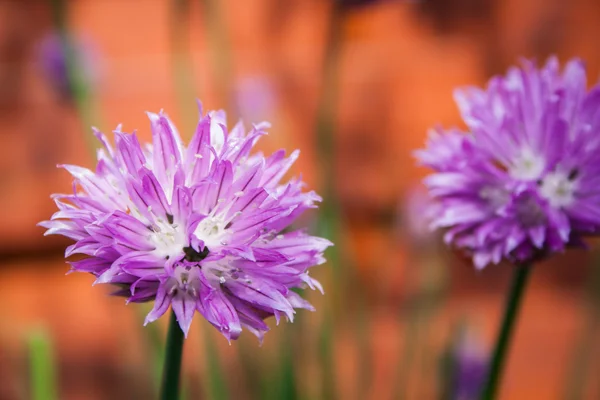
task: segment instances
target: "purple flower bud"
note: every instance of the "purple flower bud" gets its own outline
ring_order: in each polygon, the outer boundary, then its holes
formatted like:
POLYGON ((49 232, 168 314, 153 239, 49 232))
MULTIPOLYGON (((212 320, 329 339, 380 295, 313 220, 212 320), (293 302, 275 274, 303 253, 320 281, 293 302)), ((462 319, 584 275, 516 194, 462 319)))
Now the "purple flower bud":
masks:
MULTIPOLYGON (((53 33, 45 36, 39 43, 37 49, 37 57, 43 74, 50 85, 57 93, 62 98, 68 100, 73 96, 68 68, 67 53, 59 34, 53 33)), ((98 77, 99 71, 96 53, 92 48, 88 41, 82 40, 76 40, 74 44, 74 53, 77 58, 79 71, 78 72, 87 85, 93 86, 96 82, 98 77)))

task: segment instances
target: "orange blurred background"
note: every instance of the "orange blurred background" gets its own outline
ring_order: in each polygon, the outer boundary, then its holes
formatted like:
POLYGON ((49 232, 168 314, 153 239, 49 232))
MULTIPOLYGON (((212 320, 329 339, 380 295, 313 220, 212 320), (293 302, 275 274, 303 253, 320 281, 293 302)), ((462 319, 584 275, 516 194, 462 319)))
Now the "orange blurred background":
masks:
MULTIPOLYGON (((367 398, 391 399, 398 355, 407 344, 407 325, 398 315, 402 302, 426 279, 446 282, 445 300, 430 317, 429 329, 419 334, 430 350, 415 357, 408 399, 437 399, 435 355, 443 351, 453 326, 460 320, 467 319, 486 348, 492 346, 510 271, 502 265, 479 272, 453 254, 442 253, 441 259, 415 249, 402 217, 403 203, 427 171, 417 168, 411 151, 423 145, 427 129, 438 123, 447 126, 462 124, 452 98, 453 87, 471 84, 480 85, 523 57, 541 60, 554 53, 563 61, 575 56, 586 60, 590 81, 595 82, 600 70, 600 3, 593 0, 445 0, 387 1, 347 11, 341 21, 341 39, 335 77, 338 89, 335 116, 334 181, 344 228, 339 240, 343 255, 341 268, 356 269, 372 317, 367 334, 372 376, 367 398), (423 265, 443 261, 432 277, 422 277, 423 265)), ((110 298, 103 288, 91 287, 93 277, 80 274, 64 276, 68 268, 61 256, 67 241, 45 236, 36 223, 50 217, 55 208, 49 194, 71 190, 69 175, 55 166, 61 162, 94 166, 74 103, 60 99, 41 72, 36 53, 40 40, 54 29, 49 5, 40 0, 0 0, 0 347, 0 399, 27 398, 26 363, 23 338, 32 327, 43 326, 51 333, 58 367, 60 399, 124 399, 152 397, 151 376, 140 339, 143 330, 136 304, 125 307, 121 299, 110 298)), ((190 139, 196 116, 194 98, 202 99, 205 109, 230 109, 230 125, 238 115, 250 122, 266 119, 274 126, 259 146, 266 151, 299 148, 303 153, 294 171, 320 192, 326 183, 319 169, 315 121, 323 84, 323 67, 332 6, 327 0, 209 0, 221 20, 207 20, 205 2, 190 0, 183 40, 174 46, 173 3, 165 0, 69 0, 69 25, 74 35, 90 41, 97 58, 95 93, 99 113, 93 123, 106 133, 122 122, 125 131, 137 130, 142 138, 149 139, 149 124, 144 112, 164 109, 178 125, 184 139, 190 139), (187 72, 193 80, 180 94, 176 91, 178 79, 187 72), (174 62, 180 56, 189 68, 182 73, 174 62)), ((586 321, 584 289, 591 257, 581 251, 574 251, 537 267, 522 312, 505 375, 501 399, 562 399, 575 340, 586 321)), ((352 320, 351 314, 342 319, 335 341, 336 383, 341 399, 359 399, 345 383, 352 382, 360 366, 351 331, 342 328, 352 320)), ((191 338, 185 368, 203 371, 201 337, 191 338)), ((239 368, 229 355, 235 350, 223 340, 214 338, 228 372, 239 368)), ((584 399, 600 399, 600 379, 593 372, 587 382, 584 399)), ((257 354, 266 358, 276 350, 277 334, 271 331, 257 354)), ((320 308, 329 298, 314 296, 317 312, 304 318, 319 321, 320 308)), ((599 366, 600 348, 596 340, 592 370, 599 366)), ((310 359, 300 381, 320 378, 310 374, 310 359)), ((248 383, 232 374, 231 384, 243 387, 248 383)))

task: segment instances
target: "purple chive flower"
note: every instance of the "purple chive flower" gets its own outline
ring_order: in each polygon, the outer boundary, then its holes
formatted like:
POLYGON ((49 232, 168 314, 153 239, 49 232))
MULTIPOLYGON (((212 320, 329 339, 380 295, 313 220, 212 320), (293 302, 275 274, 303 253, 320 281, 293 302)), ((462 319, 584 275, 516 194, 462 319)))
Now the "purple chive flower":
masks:
MULTIPOLYGON (((72 97, 66 53, 63 43, 59 35, 54 33, 45 36, 38 45, 37 52, 37 57, 43 74, 53 88, 62 99, 71 99, 72 97)), ((95 60, 95 54, 91 46, 87 41, 79 40, 74 43, 74 51, 78 57, 79 67, 79 72, 88 85, 92 85, 96 81, 98 74, 97 67, 97 60, 95 60)))
POLYGON ((410 244, 416 248, 428 249, 434 244, 436 236, 429 227, 433 216, 435 215, 437 204, 433 203, 427 192, 421 187, 414 187, 409 189, 402 200, 399 204, 397 222, 398 230, 403 230, 408 236, 410 244))
POLYGON ((505 76, 492 78, 486 89, 468 88, 457 91, 455 97, 470 134, 455 129, 444 131, 437 129, 430 134, 426 149, 417 151, 416 155, 420 162, 436 171, 424 180, 431 195, 439 204, 433 223, 433 228, 446 228, 445 241, 470 255, 478 269, 492 263, 497 264, 504 258, 514 263, 527 263, 565 249, 568 245, 579 245, 583 235, 599 233, 600 220, 600 85, 587 92, 585 67, 580 60, 570 61, 561 72, 557 58, 550 58, 542 69, 537 69, 532 62, 524 61, 521 68, 511 68, 505 76))
POLYGON ((234 89, 235 99, 236 105, 240 115, 245 119, 258 120, 262 120, 266 115, 270 115, 276 106, 277 100, 277 94, 272 81, 265 76, 251 76, 240 79, 237 83, 234 89))
POLYGON ((280 183, 298 156, 298 150, 287 157, 282 149, 265 158, 261 153, 251 154, 252 148, 268 127, 268 123, 256 124, 248 134, 240 122, 229 132, 223 110, 202 115, 189 146, 184 146, 174 125, 164 113, 148 113, 151 124, 153 144, 142 146, 134 133, 128 134, 117 128, 114 132, 115 144, 114 148, 102 133, 94 131, 104 148, 99 150, 96 172, 72 164, 61 166, 75 177, 73 194, 53 195, 59 211, 40 225, 48 229, 46 234, 59 234, 73 239, 75 243, 67 248, 66 255, 83 254, 88 258, 71 262, 72 270, 91 273, 97 277, 96 282, 116 285, 120 288, 115 294, 128 297, 128 302, 155 301, 145 323, 155 321, 171 307, 186 336, 194 315, 198 311, 229 340, 238 338, 243 326, 261 338, 268 328, 263 320, 269 316, 293 318, 296 308, 314 309, 292 289, 306 287, 322 289, 319 283, 308 275, 307 269, 324 262, 323 251, 332 244, 326 239, 310 236, 304 230, 284 231, 298 216, 322 199, 314 192, 303 192, 304 183, 296 178, 280 183))
POLYGON ((458 400, 474 400, 479 398, 485 382, 488 365, 488 356, 480 342, 475 340, 474 335, 462 334, 453 348, 451 357, 452 361, 451 370, 452 376, 451 399, 458 400))

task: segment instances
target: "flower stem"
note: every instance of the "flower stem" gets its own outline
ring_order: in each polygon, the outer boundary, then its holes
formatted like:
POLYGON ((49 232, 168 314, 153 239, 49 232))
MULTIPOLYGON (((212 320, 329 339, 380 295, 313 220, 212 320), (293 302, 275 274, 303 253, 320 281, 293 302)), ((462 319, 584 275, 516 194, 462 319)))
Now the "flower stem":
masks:
POLYGON ((177 321, 176 314, 172 313, 169 324, 166 344, 162 386, 160 400, 179 400, 179 387, 183 342, 184 338, 183 333, 177 321))
POLYGON ((499 385, 508 347, 511 339, 515 322, 528 277, 532 268, 530 264, 523 264, 516 266, 510 291, 507 298, 503 320, 497 340, 483 391, 481 397, 482 400, 491 400, 495 399, 499 385))
POLYGON ((56 375, 52 352, 52 344, 49 336, 45 331, 40 329, 32 332, 28 340, 30 367, 30 375, 31 399, 36 400, 50 400, 57 399, 56 384, 56 375))

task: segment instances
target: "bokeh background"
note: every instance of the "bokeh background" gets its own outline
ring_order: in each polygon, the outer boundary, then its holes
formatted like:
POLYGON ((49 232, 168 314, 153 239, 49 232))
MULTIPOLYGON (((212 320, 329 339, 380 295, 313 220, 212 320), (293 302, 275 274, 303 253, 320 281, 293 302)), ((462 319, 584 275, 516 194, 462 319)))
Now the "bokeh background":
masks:
MULTIPOLYGON (((273 127, 259 145, 265 151, 300 148, 302 156, 293 170, 325 197, 324 212, 307 215, 304 222, 337 244, 327 255, 331 262, 314 269, 313 275, 323 281, 326 294, 306 293, 318 311, 301 311, 295 324, 283 323, 268 334, 262 346, 248 333, 231 345, 197 316, 185 348, 184 386, 187 398, 276 399, 471 399, 470 395, 457 393, 460 379, 476 382, 495 335, 510 274, 508 266, 494 266, 478 272, 461 256, 444 250, 439 237, 426 230, 426 198, 418 181, 428 172, 416 166, 411 152, 423 145, 428 127, 462 125, 451 95, 455 86, 480 85, 524 57, 542 60, 554 53, 563 61, 575 56, 586 60, 590 82, 596 82, 600 67, 600 3, 595 0, 438 0, 346 2, 344 6, 328 0, 73 0, 62 3, 37 0, 0 0, 0 400, 30 398, 31 332, 40 332, 51 345, 59 399, 143 399, 155 397, 159 379, 156 348, 164 336, 165 320, 150 328, 141 326, 147 306, 125 305, 123 299, 110 297, 105 287, 91 287, 94 277, 81 274, 64 275, 69 269, 63 258, 65 239, 42 236, 43 229, 35 225, 55 212, 49 194, 71 190, 69 175, 55 164, 72 163, 92 167, 90 124, 108 133, 120 123, 147 140, 151 134, 145 112, 163 109, 176 121, 185 140, 190 138, 197 118, 196 98, 202 99, 205 109, 226 108, 231 125, 241 116, 247 123, 269 120, 273 127), (47 54, 61 27, 79 50, 80 90, 75 94, 49 71, 47 54), (457 369, 471 378, 457 377, 457 369), (461 369, 447 367, 466 362, 461 369)), ((502 387, 501 399, 600 399, 600 345, 596 246, 592 243, 590 252, 574 251, 537 266, 525 300, 502 387)))

